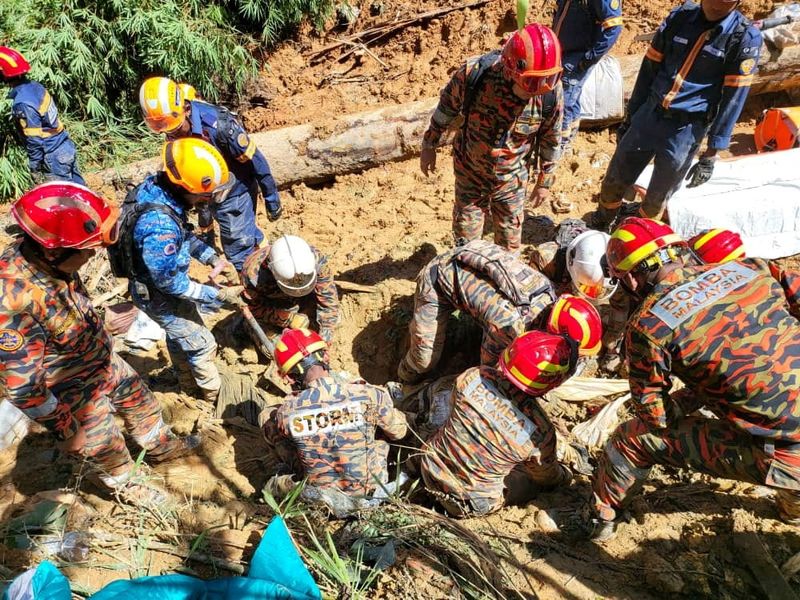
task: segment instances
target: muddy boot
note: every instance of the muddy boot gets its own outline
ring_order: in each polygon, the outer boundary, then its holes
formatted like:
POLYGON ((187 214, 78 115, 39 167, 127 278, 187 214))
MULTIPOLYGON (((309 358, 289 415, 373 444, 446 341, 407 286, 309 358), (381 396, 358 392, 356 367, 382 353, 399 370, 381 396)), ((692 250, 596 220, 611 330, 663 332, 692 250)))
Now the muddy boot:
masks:
POLYGON ((294 479, 293 475, 273 475, 266 483, 263 489, 263 493, 268 493, 276 499, 280 501, 284 498, 293 490, 297 483, 294 479))
POLYGON ((557 453, 558 460, 569 465, 573 471, 584 475, 591 476, 593 472, 593 468, 589 460, 589 453, 585 448, 577 444, 564 442, 559 438, 558 440, 557 453))
POLYGON ((173 434, 167 443, 158 448, 151 450, 148 454, 149 463, 158 464, 185 456, 195 451, 201 443, 201 436, 196 434, 180 437, 178 437, 173 434))
POLYGON ((579 512, 573 513, 563 524, 559 525, 559 529, 569 540, 576 541, 581 541, 590 540, 598 543, 602 543, 611 540, 616 536, 619 520, 610 521, 600 518, 590 507, 585 507, 579 512))
POLYGON ((608 376, 619 377, 623 362, 621 356, 615 352, 606 352, 598 362, 598 368, 601 373, 608 376))
POLYGON ((800 526, 800 491, 784 489, 776 489, 776 502, 780 519, 785 523, 794 526, 800 526))
POLYGON ((132 506, 137 507, 137 506, 151 509, 165 510, 168 505, 169 498, 166 492, 151 485, 132 480, 127 483, 113 490, 114 494, 119 501, 132 506))

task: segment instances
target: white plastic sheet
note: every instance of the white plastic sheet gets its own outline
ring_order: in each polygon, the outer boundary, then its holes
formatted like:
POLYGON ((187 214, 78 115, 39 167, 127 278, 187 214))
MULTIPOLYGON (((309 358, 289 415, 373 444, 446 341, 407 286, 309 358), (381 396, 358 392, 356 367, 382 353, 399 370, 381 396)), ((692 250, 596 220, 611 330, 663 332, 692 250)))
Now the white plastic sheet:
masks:
POLYGON ((30 421, 26 415, 8 401, 4 400, 0 402, 0 451, 8 448, 22 440, 28 432, 30 421))
POLYGON ((625 108, 623 90, 623 80, 619 60, 609 55, 605 55, 600 61, 591 68, 588 75, 581 93, 580 107, 581 111, 581 119, 602 121, 612 119, 623 119, 625 108))
MULTIPOLYGON (((702 230, 716 227, 729 229, 741 234, 748 255, 771 259, 800 254, 800 148, 790 150, 745 156, 717 161, 712 178, 706 184, 693 188, 685 188, 685 180, 681 187, 668 201, 669 221, 676 232, 685 237, 690 237, 702 230)), ((645 190, 652 173, 652 165, 646 168, 635 184, 645 190)))
POLYGON ((165 339, 165 331, 154 321, 141 310, 137 314, 126 335, 125 342, 129 347, 138 348, 146 351, 150 349, 155 345, 157 341, 165 339))

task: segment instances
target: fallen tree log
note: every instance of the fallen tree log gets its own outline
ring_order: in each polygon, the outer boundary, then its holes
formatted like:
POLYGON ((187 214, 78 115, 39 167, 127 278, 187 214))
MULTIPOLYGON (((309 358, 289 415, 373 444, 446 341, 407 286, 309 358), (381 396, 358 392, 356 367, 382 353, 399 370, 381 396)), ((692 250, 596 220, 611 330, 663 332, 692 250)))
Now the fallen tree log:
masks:
MULTIPOLYGON (((299 183, 317 183, 329 180, 338 175, 361 171, 387 162, 406 159, 419 153, 421 139, 439 98, 434 97, 424 100, 336 118, 323 123, 312 123, 253 134, 253 138, 270 163, 273 174, 280 187, 287 187, 299 183)), ((765 46, 750 94, 754 95, 800 87, 800 46, 770 53, 765 46)), ((160 163, 156 158, 130 164, 119 170, 108 170, 98 173, 101 183, 123 189, 122 182, 140 182, 147 173, 157 171, 160 163)), ((625 97, 629 97, 635 82, 641 62, 641 56, 627 56, 619 58, 623 76, 625 97)), ((589 128, 613 124, 606 122, 582 122, 582 127, 589 128)), ((443 82, 435 82, 437 87, 443 82)))

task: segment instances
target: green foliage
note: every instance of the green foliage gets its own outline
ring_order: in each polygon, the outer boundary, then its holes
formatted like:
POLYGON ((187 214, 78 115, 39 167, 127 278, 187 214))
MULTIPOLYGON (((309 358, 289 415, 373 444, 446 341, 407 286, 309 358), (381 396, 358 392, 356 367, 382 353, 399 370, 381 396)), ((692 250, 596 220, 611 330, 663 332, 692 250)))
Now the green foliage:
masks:
MULTIPOLYGON (((31 78, 40 81, 50 91, 77 149, 82 169, 104 167, 152 154, 160 139, 145 135, 138 103, 138 90, 142 81, 149 75, 166 75, 178 81, 191 83, 205 99, 214 102, 240 94, 259 71, 253 53, 259 42, 250 34, 258 33, 264 43, 273 44, 307 17, 320 27, 334 5, 331 0, 16 0, 0 3, 0 28, 3 44, 19 49, 31 64, 31 78)), ((0 198, 12 198, 31 185, 24 146, 14 133, 7 100, 0 104, 0 198)))

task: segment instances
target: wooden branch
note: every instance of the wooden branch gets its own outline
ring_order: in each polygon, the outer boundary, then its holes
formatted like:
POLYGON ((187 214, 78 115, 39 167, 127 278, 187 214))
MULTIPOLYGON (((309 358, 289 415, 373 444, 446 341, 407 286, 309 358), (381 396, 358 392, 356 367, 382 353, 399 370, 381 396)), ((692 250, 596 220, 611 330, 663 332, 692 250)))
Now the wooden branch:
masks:
POLYGON ((755 531, 735 531, 735 525, 733 536, 734 545, 740 553, 739 557, 742 563, 747 565, 755 575, 765 594, 769 600, 799 600, 797 596, 773 560, 768 549, 755 531))
POLYGON ((118 295, 124 294, 127 289, 127 283, 120 283, 111 290, 93 299, 93 304, 96 306, 100 306, 109 300, 118 295))
POLYGON ((328 45, 307 55, 313 64, 330 51, 352 42, 360 42, 369 41, 375 36, 394 32, 398 30, 419 22, 442 16, 451 12, 464 9, 475 8, 486 4, 491 0, 472 0, 455 6, 437 9, 417 14, 411 17, 383 24, 361 31, 346 38, 339 39, 334 43, 328 45))

